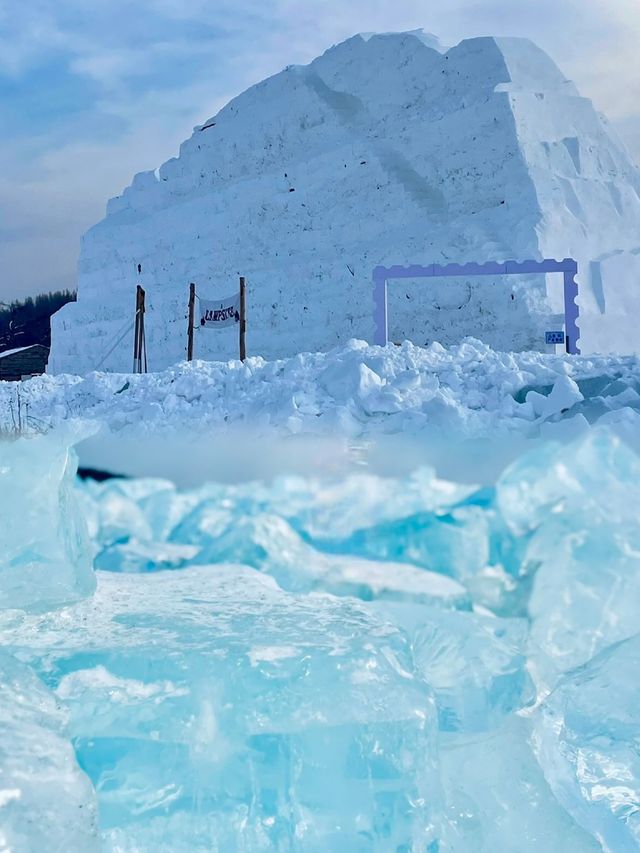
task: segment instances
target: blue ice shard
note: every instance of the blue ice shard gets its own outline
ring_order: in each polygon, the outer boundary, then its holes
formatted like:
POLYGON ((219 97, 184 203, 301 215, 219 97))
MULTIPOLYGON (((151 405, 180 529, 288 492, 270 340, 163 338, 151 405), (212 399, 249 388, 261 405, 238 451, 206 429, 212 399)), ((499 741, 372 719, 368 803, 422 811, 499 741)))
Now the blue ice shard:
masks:
POLYGON ((403 628, 411 640, 415 669, 429 684, 435 695, 440 730, 448 732, 481 732, 500 727, 507 716, 529 706, 535 701, 536 693, 527 666, 528 626, 526 620, 517 618, 499 618, 472 613, 412 604, 381 601, 371 603, 374 611, 403 628))
POLYGON ((497 488, 497 500, 503 516, 513 532, 527 541, 522 556, 521 578, 532 585, 528 609, 532 621, 531 636, 534 656, 543 658, 540 663, 543 680, 552 685, 558 673, 581 665, 607 646, 633 635, 637 630, 637 603, 640 599, 640 535, 638 531, 637 508, 640 503, 640 458, 614 436, 604 431, 596 430, 568 447, 544 445, 516 462, 502 477, 497 488))
POLYGON ((605 850, 617 853, 637 850, 640 846, 640 756, 638 748, 640 741, 640 682, 637 677, 640 661, 640 635, 606 649, 585 665, 564 675, 536 714, 535 742, 539 760, 546 777, 558 800, 573 817, 599 840, 605 850))
POLYGON ((92 593, 95 587, 95 577, 92 566, 92 554, 85 517, 79 505, 75 488, 77 459, 70 445, 72 439, 68 432, 63 431, 11 440, 0 440, 0 609, 11 608, 45 610, 79 600, 92 593))
POLYGON ((55 695, 49 691, 28 667, 2 651, 0 659, 0 848, 4 851, 67 851, 92 853, 100 850, 100 845, 95 794, 87 777, 79 768, 71 743, 67 736, 67 715, 55 695))
POLYGON ((518 716, 504 718, 502 726, 484 733, 442 733, 439 752, 445 816, 441 849, 458 853, 562 853, 600 853, 602 847, 559 803, 550 787, 530 746, 529 720, 518 716))

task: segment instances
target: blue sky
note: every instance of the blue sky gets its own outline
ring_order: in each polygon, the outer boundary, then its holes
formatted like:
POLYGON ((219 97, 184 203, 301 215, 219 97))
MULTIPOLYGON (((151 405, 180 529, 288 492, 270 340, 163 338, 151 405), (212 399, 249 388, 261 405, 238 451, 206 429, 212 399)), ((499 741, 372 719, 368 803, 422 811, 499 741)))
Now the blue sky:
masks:
POLYGON ((450 45, 469 35, 526 35, 545 48, 597 107, 608 114, 640 162, 640 3, 636 0, 419 0, 117 0, 0 0, 0 301, 62 287, 73 287, 81 233, 103 216, 107 198, 119 194, 137 171, 156 167, 171 156, 195 125, 215 113, 230 97, 288 64, 307 62, 331 45, 361 31, 403 30, 422 27, 450 45))

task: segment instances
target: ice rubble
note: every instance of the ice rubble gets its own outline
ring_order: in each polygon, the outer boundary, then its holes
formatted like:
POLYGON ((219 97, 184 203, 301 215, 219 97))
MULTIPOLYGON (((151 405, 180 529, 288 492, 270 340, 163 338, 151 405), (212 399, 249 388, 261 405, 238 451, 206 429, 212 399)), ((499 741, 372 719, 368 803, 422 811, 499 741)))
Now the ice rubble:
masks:
MULTIPOLYGON (((184 358, 186 350, 186 307, 189 282, 196 282, 200 296, 221 297, 235 289, 239 273, 247 276, 249 291, 249 351, 270 358, 292 355, 304 349, 324 350, 355 336, 372 340, 371 274, 376 265, 574 256, 580 263, 581 344, 585 352, 636 349, 639 269, 640 175, 605 119, 575 89, 543 51, 524 39, 473 38, 444 51, 417 32, 351 38, 304 67, 291 67, 245 92, 193 132, 178 154, 155 171, 139 173, 121 196, 109 201, 106 218, 84 235, 79 265, 78 298, 54 316, 50 371, 87 373, 103 363, 108 370, 129 370, 132 331, 110 355, 111 346, 131 324, 136 281, 147 289, 147 335, 150 365, 159 370, 184 358)), ((453 344, 470 334, 507 349, 541 349, 545 330, 563 324, 562 284, 536 275, 518 280, 436 280, 390 287, 391 339, 453 344)), ((229 359, 238 351, 235 331, 220 334, 196 333, 196 353, 205 358, 229 359)))
MULTIPOLYGON (((536 353, 500 353, 473 338, 446 349, 436 343, 425 349, 408 343, 379 349, 356 340, 328 353, 308 353, 275 362, 252 357, 246 361, 182 363, 157 374, 133 375, 94 373, 83 379, 77 376, 36 377, 21 385, 20 394, 32 417, 51 425, 81 416, 106 426, 111 433, 152 438, 160 434, 225 431, 236 440, 241 427, 263 435, 325 435, 340 440, 402 433, 406 436, 424 432, 484 438, 504 434, 560 438, 579 434, 588 424, 605 423, 629 441, 637 443, 640 432, 640 365, 637 357, 543 355, 536 353)), ((17 390, 9 383, 0 383, 0 412, 7 418, 17 390)))
MULTIPOLYGON (((635 633, 640 569, 636 539, 638 457, 608 433, 599 429, 570 448, 551 444, 532 451, 504 472, 494 489, 446 488, 426 470, 401 483, 362 475, 331 484, 283 479, 271 486, 207 487, 191 493, 178 493, 167 483, 136 484, 129 495, 126 481, 83 487, 96 505, 90 512, 99 519, 101 502, 122 501, 121 517, 137 518, 123 509, 128 502, 141 509, 154 539, 197 550, 186 562, 238 559, 276 577, 280 583, 360 597, 381 619, 395 623, 410 636, 414 666, 433 690, 438 710, 441 754, 440 777, 446 791, 441 841, 455 849, 509 849, 505 840, 514 825, 510 818, 502 817, 498 828, 490 829, 484 811, 492 803, 478 774, 489 756, 499 785, 509 788, 510 772, 524 774, 529 806, 514 805, 515 813, 528 827, 523 848, 544 842, 561 850, 563 833, 570 834, 578 850, 596 849, 578 825, 602 837, 558 792, 551 762, 541 762, 548 781, 575 824, 550 792, 528 744, 528 727, 513 721, 513 713, 531 706, 535 695, 530 678, 534 674, 541 696, 555 685, 560 673, 592 658, 599 650, 635 633), (466 590, 466 598, 437 599, 440 591, 434 584, 431 602, 422 597, 434 573, 455 578, 466 590), (345 573, 356 563, 362 570, 361 583, 342 588, 335 579, 340 560, 345 573), (447 768, 466 766, 470 766, 463 798, 447 768), (415 574, 419 565, 424 571, 423 585, 407 586, 408 574, 397 570, 402 563, 415 574), (386 587, 375 590, 376 571, 387 563, 386 587), (515 754, 495 767, 495 751, 502 745, 515 754), (178 513, 167 523, 171 492, 176 494, 178 513), (366 496, 362 505, 354 498, 360 493, 366 496)), ((102 548, 117 563, 118 550, 136 546, 135 534, 123 528, 102 548)), ((150 563, 128 562, 130 570, 147 571, 150 563)), ((515 794, 504 790, 502 802, 515 794)))
MULTIPOLYGON (((59 610, 0 611, 0 641, 52 690, 80 764, 96 787, 104 848, 114 850, 337 850, 487 851, 633 850, 638 844, 637 810, 640 773, 635 756, 638 638, 634 617, 640 564, 636 530, 640 460, 610 432, 595 429, 569 447, 547 443, 516 461, 491 488, 442 483, 427 469, 397 480, 362 474, 334 479, 284 477, 271 483, 211 484, 186 492, 163 480, 115 480, 77 484, 98 568, 96 592, 59 610)), ((20 670, 24 694, 46 695, 33 674, 20 670)), ((17 737, 40 739, 40 734, 16 717, 17 737)), ((5 446, 23 460, 20 443, 5 446)), ((87 849, 71 837, 66 849, 87 849)))

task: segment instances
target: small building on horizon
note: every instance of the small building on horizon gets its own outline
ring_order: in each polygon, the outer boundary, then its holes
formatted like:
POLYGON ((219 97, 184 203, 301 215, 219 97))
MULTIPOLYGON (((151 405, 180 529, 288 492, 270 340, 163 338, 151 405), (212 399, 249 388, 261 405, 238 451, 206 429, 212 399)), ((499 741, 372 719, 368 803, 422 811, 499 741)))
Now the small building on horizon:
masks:
POLYGON ((0 352, 0 381, 18 381, 34 376, 43 374, 46 369, 49 353, 49 348, 39 343, 23 347, 0 352))

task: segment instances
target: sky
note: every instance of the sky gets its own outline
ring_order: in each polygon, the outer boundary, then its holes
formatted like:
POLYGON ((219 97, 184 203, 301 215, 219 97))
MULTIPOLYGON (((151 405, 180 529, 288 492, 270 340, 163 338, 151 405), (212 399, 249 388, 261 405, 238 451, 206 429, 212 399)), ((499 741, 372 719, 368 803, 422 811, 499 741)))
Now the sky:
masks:
POLYGON ((103 217, 107 199, 120 194, 136 172, 155 168, 175 154, 180 143, 190 135, 193 127, 216 113, 230 98, 289 64, 306 63, 332 45, 360 32, 409 30, 421 27, 451 46, 463 38, 482 35, 510 35, 530 37, 544 49, 610 119, 639 163, 640 159, 640 0, 377 0, 128 0, 0 0, 0 302, 57 289, 74 288, 81 233, 103 217))

